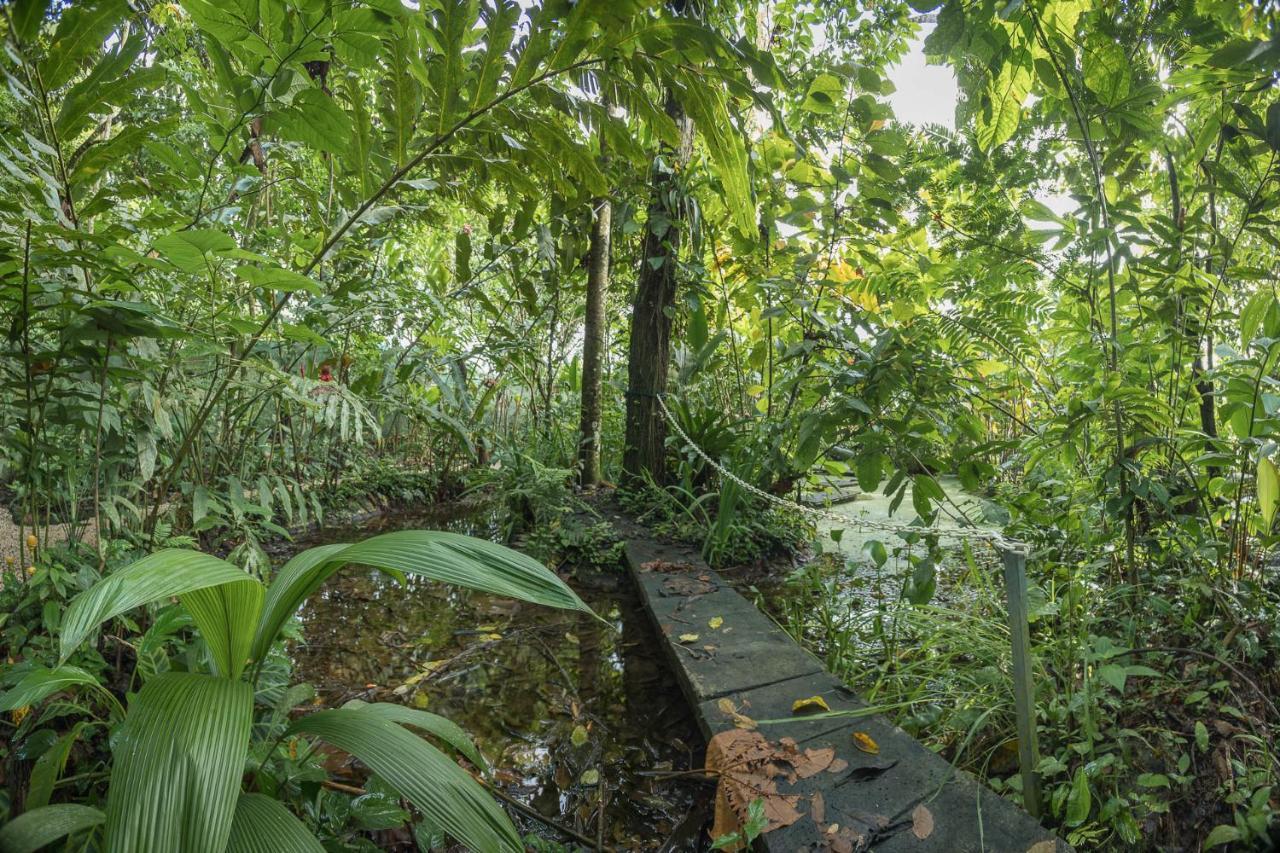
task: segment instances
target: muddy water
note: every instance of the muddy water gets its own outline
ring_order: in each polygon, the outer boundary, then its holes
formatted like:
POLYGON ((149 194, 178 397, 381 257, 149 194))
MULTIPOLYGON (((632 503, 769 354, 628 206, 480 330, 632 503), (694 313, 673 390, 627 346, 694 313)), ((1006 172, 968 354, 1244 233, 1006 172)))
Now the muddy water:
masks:
MULTIPOLYGON (((302 612, 302 639, 293 646, 298 679, 313 683, 326 704, 337 705, 351 698, 398 702, 448 716, 470 733, 494 768, 499 786, 514 799, 591 839, 602 837, 605 845, 624 850, 704 851, 708 788, 690 778, 672 774, 697 765, 702 747, 693 719, 669 673, 655 656, 658 647, 646 617, 622 572, 570 580, 584 600, 612 626, 612 630, 583 615, 555 611, 412 579, 405 587, 375 572, 351 571, 334 576, 302 612)), ((482 511, 446 508, 429 513, 397 513, 349 528, 330 529, 297 545, 301 548, 325 542, 352 541, 392 529, 442 529, 495 538, 498 519, 482 511)), ((539 822, 511 810, 521 831, 581 847, 539 822)))

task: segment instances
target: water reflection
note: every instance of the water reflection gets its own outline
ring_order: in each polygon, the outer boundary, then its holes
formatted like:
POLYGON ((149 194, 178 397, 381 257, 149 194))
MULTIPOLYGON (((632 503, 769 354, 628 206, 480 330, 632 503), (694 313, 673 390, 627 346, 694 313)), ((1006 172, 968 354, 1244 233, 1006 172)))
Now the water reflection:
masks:
MULTIPOLYGON (((621 572, 571 580, 578 594, 612 626, 612 630, 582 614, 551 610, 413 579, 404 585, 376 572, 350 571, 332 578, 302 612, 302 640, 292 648, 299 679, 313 683, 326 704, 337 705, 351 698, 399 702, 433 711, 457 722, 473 736, 508 794, 593 839, 602 831, 605 843, 622 849, 705 850, 700 818, 707 799, 705 785, 667 773, 694 767, 701 757, 701 744, 693 719, 670 675, 654 656, 658 647, 648 620, 621 572)), ((496 538, 499 528, 496 513, 475 507, 423 513, 398 513, 350 528, 327 530, 296 547, 357 539, 388 530, 415 528, 445 529, 496 538)), ((519 818, 524 830, 555 839, 555 833, 526 818, 519 818)))

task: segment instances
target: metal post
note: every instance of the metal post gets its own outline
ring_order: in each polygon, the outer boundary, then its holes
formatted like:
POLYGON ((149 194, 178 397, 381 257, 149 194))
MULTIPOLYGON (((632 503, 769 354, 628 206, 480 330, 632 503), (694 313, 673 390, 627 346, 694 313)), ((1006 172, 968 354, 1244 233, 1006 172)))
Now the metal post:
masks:
POLYGON ((1041 815, 1040 778, 1036 769, 1039 762, 1032 658, 1029 639, 1026 567, 1026 554, 1019 551, 1001 549, 1007 594, 1009 622, 1012 645, 1013 685, 1019 746, 1019 760, 1025 809, 1036 819, 1041 815))

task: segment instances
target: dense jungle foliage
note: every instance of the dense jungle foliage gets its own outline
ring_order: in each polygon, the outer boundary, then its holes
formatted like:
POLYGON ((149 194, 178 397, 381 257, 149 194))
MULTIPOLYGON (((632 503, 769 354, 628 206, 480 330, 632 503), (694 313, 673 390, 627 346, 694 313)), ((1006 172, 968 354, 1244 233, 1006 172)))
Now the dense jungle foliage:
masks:
POLYGON ((1280 669, 1280 293, 1280 5, 1269 0, 185 0, 13 0, 0 7, 0 493, 7 515, 0 594, 0 850, 377 850, 381 831, 411 825, 406 849, 522 849, 509 817, 452 755, 480 773, 485 762, 457 726, 423 710, 380 702, 295 714, 313 695, 289 678, 290 615, 348 562, 575 610, 587 607, 549 568, 503 546, 441 533, 399 533, 307 550, 275 569, 265 546, 337 512, 483 492, 506 508, 505 529, 542 556, 610 565, 618 557, 606 529, 569 520, 574 491, 619 485, 618 504, 663 534, 696 540, 713 566, 732 569, 790 553, 808 564, 780 585, 760 584, 760 604, 898 723, 1009 798, 1021 801, 1003 591, 982 544, 961 548, 923 530, 956 510, 950 485, 982 498, 1005 536, 1027 543, 1045 822, 1081 850, 1268 848, 1276 836, 1280 669), (881 532, 850 554, 788 504, 822 475, 886 495, 904 534, 881 532), (892 68, 920 48, 958 82, 955 110, 921 126, 894 118, 892 68), (373 773, 367 792, 323 789, 326 755, 355 754, 373 773))

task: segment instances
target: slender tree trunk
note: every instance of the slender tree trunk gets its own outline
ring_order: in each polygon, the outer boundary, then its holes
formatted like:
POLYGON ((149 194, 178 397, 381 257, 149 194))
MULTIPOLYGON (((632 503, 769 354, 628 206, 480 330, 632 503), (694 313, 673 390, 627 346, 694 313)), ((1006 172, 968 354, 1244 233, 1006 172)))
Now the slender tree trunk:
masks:
POLYGON ((660 484, 664 481, 666 425, 656 397, 665 393, 670 359, 670 337, 675 304, 676 276, 682 221, 681 192, 676 174, 690 159, 692 144, 692 126, 673 93, 668 91, 665 109, 681 130, 681 142, 678 150, 664 149, 654 166, 650 202, 631 321, 629 352, 625 442, 623 463, 624 483, 632 486, 642 483, 647 475, 660 484))
POLYGON ((579 443, 580 481, 582 485, 590 487, 598 485, 602 478, 600 459, 601 403, 605 318, 605 301, 609 285, 609 270, 611 235, 611 201, 607 198, 593 199, 593 223, 591 231, 585 317, 579 443))

